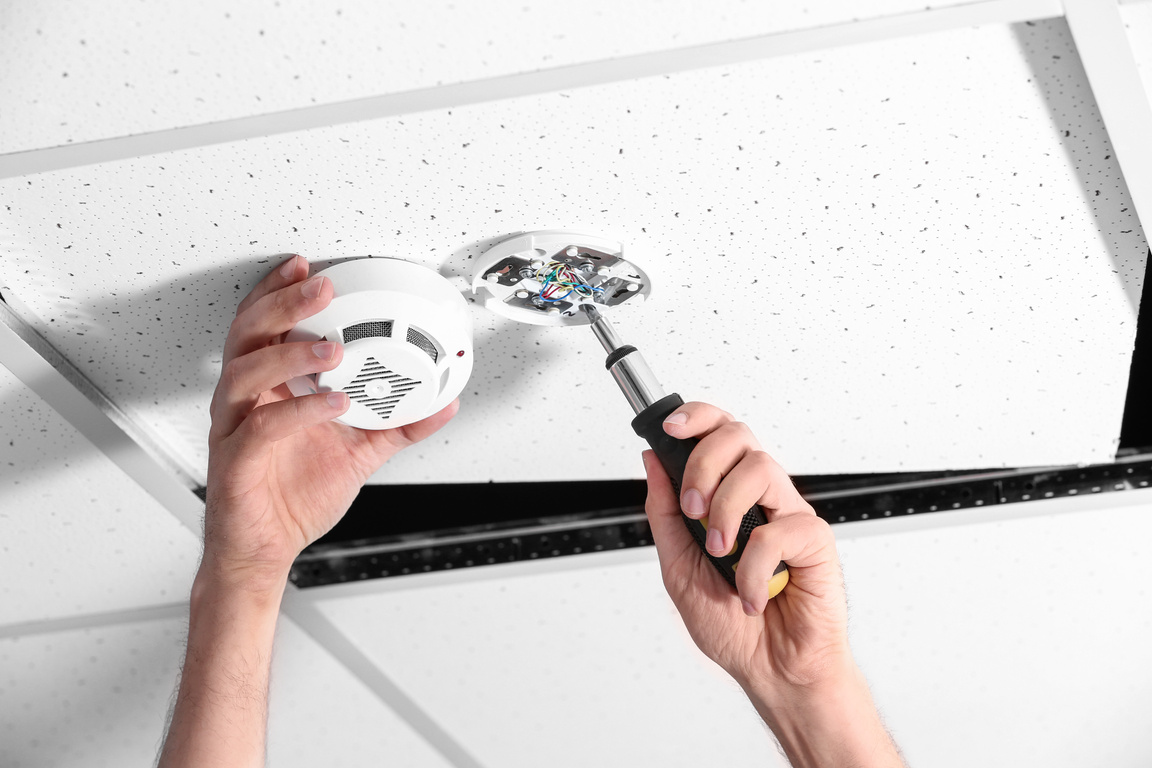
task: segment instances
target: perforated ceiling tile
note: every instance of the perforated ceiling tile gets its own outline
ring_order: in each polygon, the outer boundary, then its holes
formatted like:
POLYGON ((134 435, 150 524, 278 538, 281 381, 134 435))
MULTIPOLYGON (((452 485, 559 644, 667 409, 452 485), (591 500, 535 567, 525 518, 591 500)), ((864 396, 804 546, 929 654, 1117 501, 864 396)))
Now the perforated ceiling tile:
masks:
MULTIPOLYGON (((154 764, 184 651, 187 621, 163 621, 0 639, 0 764, 6 768, 111 767, 154 764)), ((268 739, 269 764, 282 766, 395 764, 415 768, 443 768, 448 764, 357 680, 288 620, 280 618, 273 661, 268 739)))
POLYGON ((1148 98, 1152 102, 1152 1, 1145 0, 1120 5, 1120 11, 1148 98))
POLYGON ((320 607, 387 674, 485 766, 539 766, 542 754, 554 766, 692 766, 706 764, 784 766, 769 735, 738 686, 695 648, 664 590, 655 557, 649 562, 540 574, 523 567, 506 567, 501 579, 444 587, 429 586, 387 594, 325 601, 320 607))
POLYGON ((0 508, 0 621, 5 624, 177 602, 186 599, 200 556, 199 540, 52 409, 0 365, 0 508))
MULTIPOLYGON (((1034 765, 1073 768, 1087 764, 1146 765, 1152 757, 1146 736, 1152 668, 1132 661, 1144 657, 1152 616, 1145 575, 1152 516, 1149 506, 1111 508, 1113 494, 1102 494, 1091 511, 873 536, 838 543, 849 596, 851 646, 885 721, 911 766, 1034 765), (1070 700, 1099 702, 1089 708, 1069 706, 1070 700)), ((487 765, 528 766, 553 743, 566 745, 547 754, 556 765, 752 765, 778 759, 737 687, 713 676, 693 648, 664 594, 658 567, 655 562, 548 574, 532 573, 532 563, 506 567, 503 579, 440 586, 424 583, 407 590, 324 601, 324 610, 389 674, 487 765), (570 739, 572 733, 595 734, 595 738, 570 739)))
MULTIPOLYGON (((1152 503, 1129 507, 1123 494, 1100 494, 1096 510, 968 525, 954 524, 930 530, 838 541, 849 597, 851 643, 888 726, 904 750, 908 764, 959 768, 979 764, 1064 766, 1152 764, 1152 748, 1146 735, 1152 694, 1152 665, 1132 662, 1145 657, 1152 616, 1147 579, 1148 541, 1152 540, 1152 503), (1090 707, 1068 706, 1073 701, 1100 703, 1090 707)), ((946 513, 962 521, 965 513, 946 513)))
MULTIPOLYGON (((289 251, 317 260, 373 254, 402 256, 454 276, 469 276, 474 257, 495 238, 517 230, 563 227, 618 236, 655 278, 650 303, 615 316, 620 336, 642 349, 669 391, 714 402, 746 419, 790 472, 823 473, 1077 463, 1111 460, 1119 431, 1147 247, 1064 22, 974 29, 241 142, 6 181, 0 185, 7 251, 0 259, 0 275, 36 315, 45 335, 119 404, 158 433, 190 464, 206 467, 207 406, 220 369, 220 351, 238 300, 289 251)), ((626 425, 631 412, 603 369, 600 347, 587 330, 515 327, 476 308, 476 368, 456 420, 442 433, 384 467, 375 483, 641 477, 640 444, 626 425)))
POLYGON ((154 622, 0 639, 0 763, 7 768, 119 768, 123 766, 154 764, 183 655, 186 621, 154 622))
POLYGON ((889 0, 808 2, 712 0, 705 13, 697 2, 587 0, 578 4, 556 0, 491 0, 479 3, 350 0, 337 6, 319 0, 260 0, 256 2, 145 3, 111 0, 105 2, 6 4, 0 22, 0 148, 6 152, 126 135, 558 66, 959 4, 960 0, 889 0))
POLYGON ((393 765, 414 768, 449 768, 449 763, 347 670, 283 615, 278 624, 273 663, 268 731, 268 764, 274 766, 330 765, 335 766, 370 765, 393 765))

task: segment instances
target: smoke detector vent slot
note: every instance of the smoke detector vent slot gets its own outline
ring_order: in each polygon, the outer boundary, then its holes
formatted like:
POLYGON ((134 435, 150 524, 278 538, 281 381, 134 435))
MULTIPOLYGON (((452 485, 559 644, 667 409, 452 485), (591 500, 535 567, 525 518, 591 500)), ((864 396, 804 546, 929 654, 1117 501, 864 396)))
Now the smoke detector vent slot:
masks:
POLYGON ((392 321, 369 321, 356 324, 348 327, 343 330, 343 342, 346 344, 362 338, 373 337, 390 337, 392 329, 392 321))
POLYGON ((414 328, 409 327, 407 334, 407 341, 427 353, 434 363, 438 360, 438 351, 434 343, 422 333, 414 328))
POLYGON ((368 357, 358 376, 344 388, 350 399, 366 406, 383 418, 389 417, 396 406, 405 395, 422 382, 400 376, 379 363, 374 357, 368 357))

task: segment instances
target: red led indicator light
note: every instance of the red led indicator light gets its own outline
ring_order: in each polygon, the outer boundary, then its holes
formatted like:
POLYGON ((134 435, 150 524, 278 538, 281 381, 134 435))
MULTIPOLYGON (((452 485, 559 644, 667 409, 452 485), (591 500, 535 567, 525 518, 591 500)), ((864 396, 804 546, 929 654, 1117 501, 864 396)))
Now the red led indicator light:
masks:
POLYGON ((459 350, 461 351, 458 351, 456 356, 458 357, 462 357, 465 355, 465 351, 463 350, 459 350))

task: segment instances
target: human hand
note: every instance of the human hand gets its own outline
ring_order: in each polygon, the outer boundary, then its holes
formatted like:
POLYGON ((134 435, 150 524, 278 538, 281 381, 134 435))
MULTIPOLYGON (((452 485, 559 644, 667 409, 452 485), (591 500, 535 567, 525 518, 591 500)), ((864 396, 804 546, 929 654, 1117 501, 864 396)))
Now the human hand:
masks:
POLYGON ((687 461, 679 500, 657 457, 649 450, 644 455, 648 479, 647 513, 658 552, 664 584, 698 647, 744 686, 771 696, 822 683, 855 669, 847 641, 847 610, 842 574, 831 528, 798 493, 788 475, 762 448, 747 426, 712 405, 696 402, 683 405, 664 422, 665 431, 674 438, 700 438, 687 461), (744 513, 757 502, 764 510, 768 523, 753 530, 736 572, 737 594, 704 556, 681 518, 681 507, 690 518, 707 518, 709 552, 720 557, 732 549, 744 513), (782 559, 790 569, 789 583, 780 594, 770 598, 768 583, 782 559), (672 423, 681 416, 685 423, 672 423))
POLYGON ((342 359, 343 346, 334 341, 315 346, 310 342, 285 343, 286 335, 298 322, 323 310, 334 296, 331 280, 322 276, 306 280, 310 268, 304 257, 294 256, 263 279, 241 302, 225 343, 222 374, 212 399, 204 562, 251 583, 275 585, 286 578, 289 567, 301 550, 329 530, 343 516, 365 481, 398 451, 435 433, 458 411, 458 400, 426 419, 400 428, 375 431, 358 429, 330 421, 349 409, 348 396, 341 392, 294 397, 284 382, 297 376, 335 369, 342 359))

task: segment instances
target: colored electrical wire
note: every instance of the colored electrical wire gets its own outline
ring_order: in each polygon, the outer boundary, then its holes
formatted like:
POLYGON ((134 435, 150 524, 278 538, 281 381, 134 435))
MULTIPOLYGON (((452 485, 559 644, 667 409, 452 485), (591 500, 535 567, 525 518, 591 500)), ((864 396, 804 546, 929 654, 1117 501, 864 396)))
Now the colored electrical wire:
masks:
POLYGON ((563 300, 575 293, 582 298, 590 298, 597 292, 603 292, 603 288, 588 285, 582 276, 569 265, 561 262, 551 261, 541 266, 536 273, 536 279, 542 282, 540 297, 544 302, 555 303, 563 300), (563 296, 556 298, 556 294, 562 291, 566 291, 563 296))

